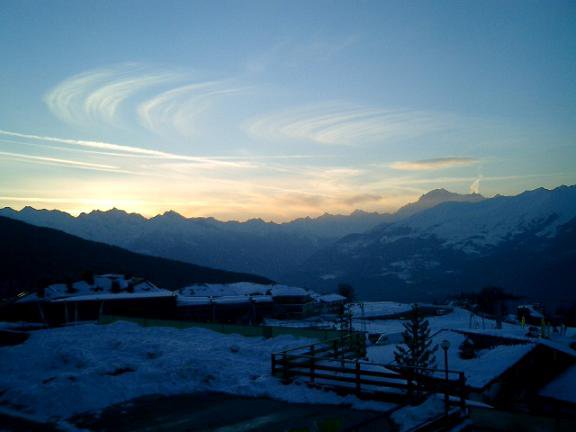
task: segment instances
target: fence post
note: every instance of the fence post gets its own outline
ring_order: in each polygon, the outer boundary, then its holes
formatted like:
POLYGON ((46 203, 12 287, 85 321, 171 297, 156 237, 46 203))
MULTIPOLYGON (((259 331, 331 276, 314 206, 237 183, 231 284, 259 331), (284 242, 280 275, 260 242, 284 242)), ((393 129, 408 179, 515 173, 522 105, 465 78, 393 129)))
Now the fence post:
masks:
POLYGON ((355 365, 355 381, 356 393, 358 396, 361 394, 361 390, 360 371, 360 364, 359 360, 356 360, 355 365))
POLYGON ((288 362, 286 352, 282 353, 283 369, 283 379, 284 383, 288 383, 289 381, 288 366, 288 362))
POLYGON ((466 379, 464 373, 465 372, 460 372, 459 375, 460 398, 460 407, 462 411, 462 413, 464 413, 466 409, 466 379))

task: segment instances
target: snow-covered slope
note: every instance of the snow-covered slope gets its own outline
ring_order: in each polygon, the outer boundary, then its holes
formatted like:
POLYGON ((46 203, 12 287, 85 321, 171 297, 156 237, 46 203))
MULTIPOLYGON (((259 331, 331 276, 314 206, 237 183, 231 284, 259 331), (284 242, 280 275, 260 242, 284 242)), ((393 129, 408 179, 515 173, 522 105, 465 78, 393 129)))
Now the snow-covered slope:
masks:
POLYGON ((352 283, 361 297, 373 300, 430 300, 455 292, 476 290, 488 285, 499 285, 523 295, 536 296, 545 300, 553 297, 559 301, 576 301, 576 295, 573 291, 576 276, 571 269, 576 268, 576 186, 563 186, 553 190, 539 189, 508 197, 502 196, 470 202, 446 202, 395 222, 383 224, 363 234, 348 236, 316 254, 287 282, 305 286, 320 286, 342 282, 352 283))
POLYGON ((422 211, 436 206, 442 203, 449 202, 478 202, 485 199, 482 195, 474 193, 470 194, 461 194, 450 192, 444 189, 435 189, 421 196, 417 202, 407 204, 398 210, 394 215, 394 220, 399 220, 422 211))
POLYGON ((381 234, 380 241, 387 242, 397 240, 399 231, 408 230, 403 236, 434 236, 450 245, 457 246, 468 252, 478 252, 484 247, 497 245, 502 242, 527 232, 532 232, 537 235, 551 237, 556 234, 558 228, 576 217, 576 186, 568 187, 564 186, 551 191, 542 188, 511 197, 497 196, 493 198, 472 203, 452 202, 440 204, 428 210, 420 212, 391 226, 376 229, 375 233, 381 234))

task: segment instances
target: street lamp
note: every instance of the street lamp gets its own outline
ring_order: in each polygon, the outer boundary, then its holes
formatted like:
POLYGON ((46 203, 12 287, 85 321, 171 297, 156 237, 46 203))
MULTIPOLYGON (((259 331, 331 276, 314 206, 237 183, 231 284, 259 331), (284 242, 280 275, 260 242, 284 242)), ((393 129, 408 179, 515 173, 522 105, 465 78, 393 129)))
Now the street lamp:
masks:
POLYGON ((440 344, 440 345, 444 352, 445 379, 446 380, 445 389, 445 415, 448 416, 449 410, 449 405, 448 384, 449 386, 448 377, 448 350, 450 347, 450 342, 447 340, 443 340, 440 344))

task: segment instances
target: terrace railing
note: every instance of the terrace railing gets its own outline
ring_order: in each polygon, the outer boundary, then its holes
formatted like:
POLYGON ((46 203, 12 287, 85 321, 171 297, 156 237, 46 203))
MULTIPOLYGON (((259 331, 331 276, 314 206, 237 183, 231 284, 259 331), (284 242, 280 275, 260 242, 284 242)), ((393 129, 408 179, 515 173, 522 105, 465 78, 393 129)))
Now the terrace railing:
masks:
POLYGON ((310 386, 326 388, 343 394, 350 393, 364 399, 382 400, 399 403, 415 402, 432 393, 445 394, 446 406, 457 405, 464 411, 467 393, 464 372, 432 369, 396 367, 392 365, 379 364, 363 360, 366 353, 365 343, 359 341, 360 337, 364 340, 364 335, 351 335, 344 338, 334 339, 310 345, 303 346, 272 354, 272 374, 286 383, 297 381, 304 382, 310 386))

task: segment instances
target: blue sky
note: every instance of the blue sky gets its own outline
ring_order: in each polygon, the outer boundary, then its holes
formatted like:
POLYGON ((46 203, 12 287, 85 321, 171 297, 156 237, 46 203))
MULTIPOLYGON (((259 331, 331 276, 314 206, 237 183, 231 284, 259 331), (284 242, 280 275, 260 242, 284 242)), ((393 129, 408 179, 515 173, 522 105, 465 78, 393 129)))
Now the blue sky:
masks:
POLYGON ((228 220, 261 217, 277 221, 326 212, 347 213, 357 208, 372 211, 390 211, 428 191, 440 187, 459 192, 478 191, 486 195, 517 193, 527 189, 576 183, 576 3, 557 1, 153 1, 2 1, 0 11, 0 205, 63 209, 74 213, 116 207, 151 215, 173 208, 188 216, 213 216, 228 220))

